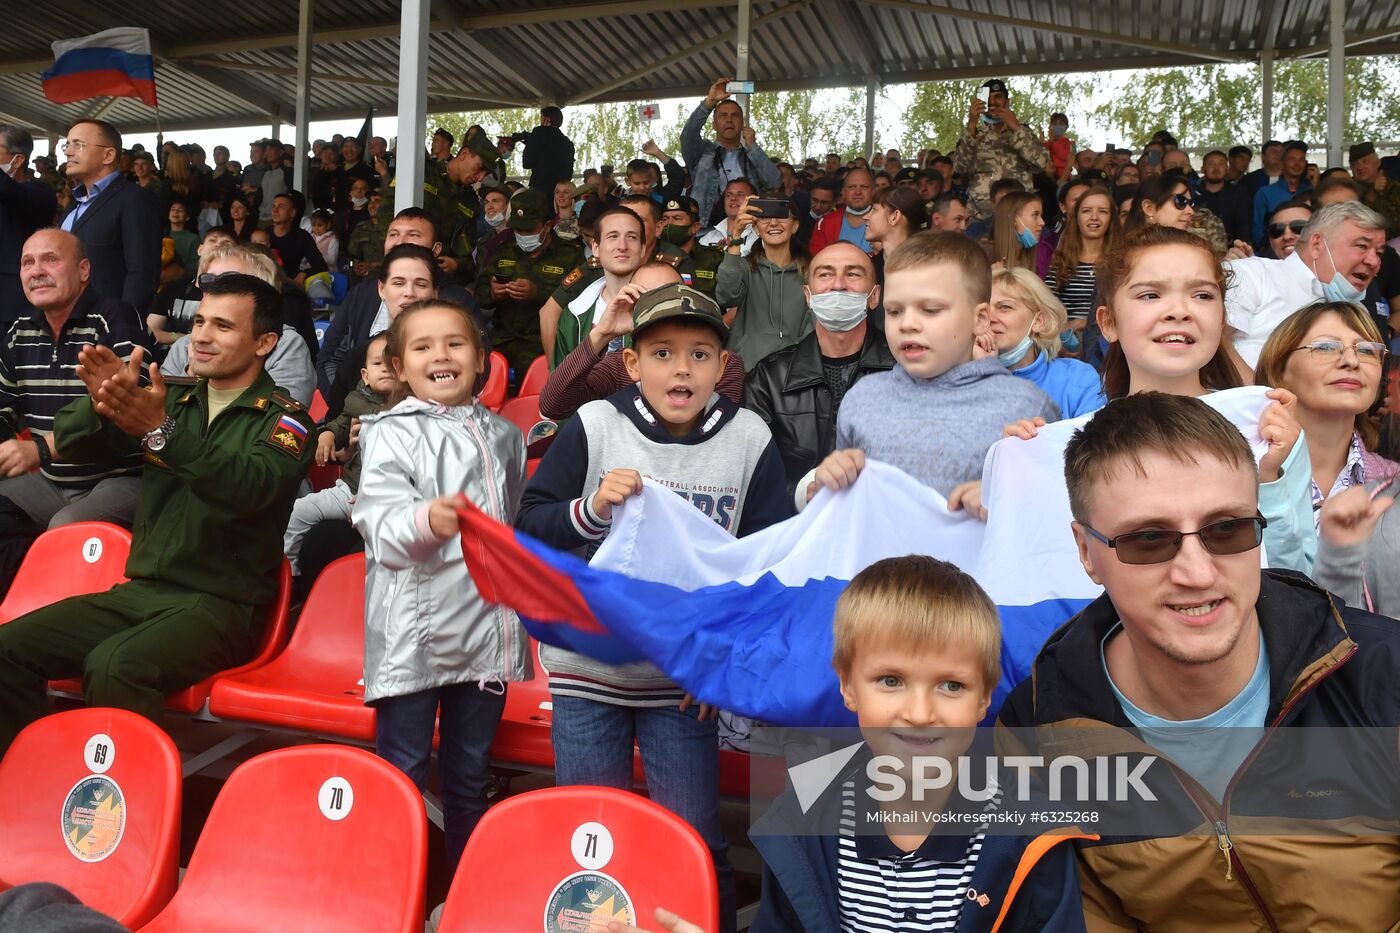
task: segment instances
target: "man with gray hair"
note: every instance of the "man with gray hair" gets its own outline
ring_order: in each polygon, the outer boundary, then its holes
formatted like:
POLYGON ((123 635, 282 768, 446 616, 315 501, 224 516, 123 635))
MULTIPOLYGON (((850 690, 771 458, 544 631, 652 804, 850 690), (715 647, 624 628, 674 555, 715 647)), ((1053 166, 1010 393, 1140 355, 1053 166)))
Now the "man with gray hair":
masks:
POLYGON ((52 224, 57 212, 57 203, 54 190, 42 181, 30 178, 28 162, 34 147, 32 135, 24 128, 0 123, 0 335, 24 312, 27 306, 21 281, 19 265, 22 248, 26 240, 38 229, 52 224))
POLYGON ((1319 299, 1359 302, 1380 270, 1385 238, 1385 218, 1356 200, 1331 204, 1316 212, 1301 232, 1294 252, 1282 260, 1251 257, 1225 263, 1231 279, 1225 298, 1226 322, 1224 341, 1237 368, 1248 384, 1253 382, 1253 370, 1266 339, 1282 321, 1303 306, 1319 299))

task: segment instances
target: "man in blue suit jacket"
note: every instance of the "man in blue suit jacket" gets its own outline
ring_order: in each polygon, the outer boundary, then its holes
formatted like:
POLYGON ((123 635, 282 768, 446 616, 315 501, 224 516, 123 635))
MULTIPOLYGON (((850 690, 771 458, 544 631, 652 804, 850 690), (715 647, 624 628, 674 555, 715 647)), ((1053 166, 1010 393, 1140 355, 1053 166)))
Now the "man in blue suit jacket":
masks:
POLYGON ((12 125, 0 124, 0 331, 6 330, 30 306, 24 294, 19 274, 19 262, 23 244, 37 229, 53 224, 57 211, 57 202, 53 191, 46 183, 28 178, 28 162, 33 150, 33 137, 26 129, 12 125))
POLYGON ((119 130, 102 120, 81 120, 72 125, 63 148, 67 158, 67 179, 73 186, 73 205, 61 222, 62 229, 74 233, 83 243, 91 263, 91 287, 99 296, 120 299, 144 314, 148 311, 159 281, 162 225, 155 200, 128 181, 117 170, 123 146, 119 130))

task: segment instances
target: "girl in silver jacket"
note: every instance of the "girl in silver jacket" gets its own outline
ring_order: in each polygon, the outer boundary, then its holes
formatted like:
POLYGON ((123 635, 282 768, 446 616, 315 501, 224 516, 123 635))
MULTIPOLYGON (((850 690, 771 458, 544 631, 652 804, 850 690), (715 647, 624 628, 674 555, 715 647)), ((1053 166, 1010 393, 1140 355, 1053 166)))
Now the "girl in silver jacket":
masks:
POLYGON ((364 418, 361 436, 363 471, 352 519, 366 543, 365 700, 377 709, 376 752, 424 788, 437 720, 448 865, 454 872, 469 834, 487 808, 488 752, 504 708, 505 684, 532 678, 527 637, 514 612, 484 602, 467 572, 458 535, 457 504, 464 495, 498 521, 512 522, 525 481, 526 461, 523 437, 516 427, 472 399, 486 361, 481 333, 465 308, 430 299, 402 309, 389 328, 388 353, 401 383, 400 401, 385 412, 364 418))

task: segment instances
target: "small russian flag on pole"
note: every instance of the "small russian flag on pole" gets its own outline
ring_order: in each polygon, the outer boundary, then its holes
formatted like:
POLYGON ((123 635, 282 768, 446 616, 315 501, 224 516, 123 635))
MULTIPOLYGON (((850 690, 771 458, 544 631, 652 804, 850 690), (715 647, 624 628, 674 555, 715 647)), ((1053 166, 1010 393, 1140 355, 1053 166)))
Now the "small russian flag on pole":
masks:
POLYGON ((52 45, 56 60, 53 66, 42 73, 43 90, 46 97, 55 103, 63 104, 103 96, 136 96, 152 107, 157 106, 153 59, 148 29, 119 26, 88 36, 54 41, 52 45))

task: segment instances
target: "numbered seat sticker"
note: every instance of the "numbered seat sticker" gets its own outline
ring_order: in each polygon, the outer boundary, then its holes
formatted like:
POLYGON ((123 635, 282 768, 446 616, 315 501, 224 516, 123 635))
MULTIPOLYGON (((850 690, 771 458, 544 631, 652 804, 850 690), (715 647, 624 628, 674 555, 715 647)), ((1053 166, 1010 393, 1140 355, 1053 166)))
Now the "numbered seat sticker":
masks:
POLYGON ((80 779, 69 792, 62 807, 61 822, 65 844, 75 857, 84 862, 99 862, 111 855, 119 845, 124 831, 126 816, 124 795, 115 781, 103 775, 95 774, 80 779))
POLYGON ((115 760, 116 751, 114 742, 110 736, 104 733, 94 734, 85 744, 83 753, 85 765, 88 771, 97 774, 105 773, 111 768, 115 760))
POLYGON ((611 860, 614 850, 614 839, 606 826, 597 822, 585 822, 577 827, 571 837, 570 844, 571 854, 581 869, 598 870, 604 868, 611 860))
POLYGON ((339 821, 347 817, 353 808, 354 800, 353 788, 344 777, 335 776, 328 779, 322 784, 318 794, 318 805, 323 816, 332 821, 339 821))
POLYGON ((95 563, 101 559, 103 551, 103 543, 99 537, 91 537, 86 540, 82 546, 82 557, 88 563, 95 563))
POLYGON ((570 875, 556 885, 547 903, 543 928, 546 933, 592 933, 608 929, 609 922, 618 921, 630 927, 638 922, 633 901, 620 883, 607 874, 594 871, 582 871, 570 875))

